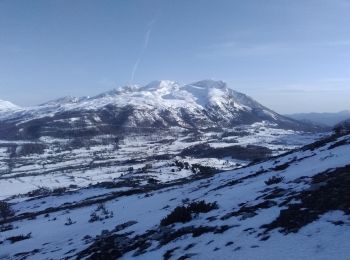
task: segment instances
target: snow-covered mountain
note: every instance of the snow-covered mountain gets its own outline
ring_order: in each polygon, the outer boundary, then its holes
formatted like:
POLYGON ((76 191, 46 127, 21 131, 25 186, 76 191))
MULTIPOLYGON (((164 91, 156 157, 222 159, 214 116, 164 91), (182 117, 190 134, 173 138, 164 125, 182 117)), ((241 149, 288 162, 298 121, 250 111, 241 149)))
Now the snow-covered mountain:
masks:
POLYGON ((2 100, 0 100, 0 114, 5 113, 15 112, 19 110, 20 110, 22 109, 18 106, 8 101, 2 100))
MULTIPOLYGON (((162 185, 149 184, 141 187, 121 186, 112 182, 69 191, 62 189, 48 190, 42 189, 23 195, 9 198, 6 203, 12 208, 1 221, 0 250, 0 258, 5 259, 137 259, 327 259, 347 259, 350 254, 350 180, 349 175, 350 131, 345 124, 342 133, 335 134, 299 149, 262 162, 231 171, 200 176, 162 185)), ((185 164, 178 163, 176 167, 185 168, 185 164)))
POLYGON ((156 81, 144 86, 127 86, 92 97, 84 97, 80 98, 66 97, 51 101, 38 106, 31 107, 18 111, 9 112, 6 117, 2 117, 3 124, 11 125, 15 124, 16 131, 12 131, 12 136, 16 133, 21 136, 36 137, 44 135, 57 135, 56 129, 60 129, 60 135, 70 135, 73 127, 76 135, 79 131, 86 134, 107 133, 136 129, 162 129, 172 127, 179 127, 185 129, 204 129, 228 127, 251 124, 264 121, 275 124, 277 128, 300 130, 313 130, 312 126, 297 121, 280 115, 260 104, 251 98, 228 87, 226 83, 219 81, 205 80, 186 85, 182 85, 171 81, 156 81))

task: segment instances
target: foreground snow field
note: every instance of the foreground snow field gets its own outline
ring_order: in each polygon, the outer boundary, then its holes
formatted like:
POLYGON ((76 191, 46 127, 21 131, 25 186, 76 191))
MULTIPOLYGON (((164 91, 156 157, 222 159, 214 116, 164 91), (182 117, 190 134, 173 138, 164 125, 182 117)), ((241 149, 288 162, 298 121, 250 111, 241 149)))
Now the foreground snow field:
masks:
POLYGON ((97 185, 72 191, 14 197, 8 200, 16 214, 2 221, 2 231, 0 235, 0 258, 5 259, 58 259, 81 258, 104 259, 118 258, 127 259, 133 258, 146 259, 233 259, 347 259, 350 254, 350 159, 350 135, 329 137, 313 144, 266 161, 238 169, 210 175, 201 175, 164 184, 148 184, 138 187, 115 186, 107 187, 97 185))

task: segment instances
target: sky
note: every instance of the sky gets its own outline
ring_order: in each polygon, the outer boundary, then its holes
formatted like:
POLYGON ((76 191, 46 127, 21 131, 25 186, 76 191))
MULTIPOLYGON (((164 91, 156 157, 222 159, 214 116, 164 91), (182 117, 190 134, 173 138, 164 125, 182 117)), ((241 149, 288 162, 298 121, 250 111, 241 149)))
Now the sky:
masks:
POLYGON ((0 0, 0 99, 7 100, 21 106, 30 106, 63 96, 90 96, 128 84, 145 84, 154 80, 172 80, 183 84, 205 79, 224 80, 231 88, 249 95, 266 106, 280 113, 315 112, 334 112, 350 108, 350 0, 217 0, 37 0, 0 0))

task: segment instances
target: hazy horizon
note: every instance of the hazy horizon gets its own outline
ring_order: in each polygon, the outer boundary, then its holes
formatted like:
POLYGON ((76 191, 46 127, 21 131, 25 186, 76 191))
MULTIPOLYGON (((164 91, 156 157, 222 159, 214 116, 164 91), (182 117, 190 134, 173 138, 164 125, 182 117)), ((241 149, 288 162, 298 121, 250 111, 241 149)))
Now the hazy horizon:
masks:
POLYGON ((350 0, 267 1, 254 0, 241 2, 225 0, 218 2, 208 1, 162 0, 98 1, 10 1, 0 1, 0 99, 7 100, 21 106, 35 105, 64 96, 92 96, 126 84, 146 84, 153 80, 167 79, 183 83, 189 83, 208 78, 225 81, 231 88, 248 95, 264 105, 282 114, 310 112, 337 112, 350 109, 348 100, 350 89, 350 0))

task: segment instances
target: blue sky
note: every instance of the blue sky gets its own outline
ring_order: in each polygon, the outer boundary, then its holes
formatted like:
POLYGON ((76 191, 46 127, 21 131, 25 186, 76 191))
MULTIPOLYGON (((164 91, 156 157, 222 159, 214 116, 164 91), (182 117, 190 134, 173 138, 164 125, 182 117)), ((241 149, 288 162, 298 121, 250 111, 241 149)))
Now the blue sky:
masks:
POLYGON ((350 0, 236 0, 115 0, 111 1, 103 0, 38 0, 32 1, 0 0, 0 99, 8 100, 23 106, 36 104, 65 95, 79 96, 96 94, 129 83, 144 84, 156 79, 166 79, 187 83, 203 79, 216 79, 226 81, 233 88, 247 94, 280 113, 337 111, 350 108, 350 0))

